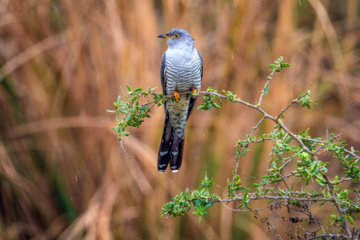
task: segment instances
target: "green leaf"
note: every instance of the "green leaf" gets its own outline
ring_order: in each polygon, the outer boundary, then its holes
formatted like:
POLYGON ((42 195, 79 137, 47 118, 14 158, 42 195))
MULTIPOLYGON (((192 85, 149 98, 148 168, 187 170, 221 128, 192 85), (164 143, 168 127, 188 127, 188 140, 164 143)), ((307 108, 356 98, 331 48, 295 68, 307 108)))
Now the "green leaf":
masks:
POLYGON ((204 210, 206 210, 211 207, 214 203, 215 202, 211 201, 205 205, 203 209, 204 210))
POLYGON ((240 208, 244 206, 245 204, 246 203, 242 203, 238 205, 237 208, 240 208))
POLYGON ((150 108, 149 107, 145 105, 145 106, 140 107, 140 110, 142 111, 146 111, 150 108))
POLYGON ((349 215, 346 216, 346 217, 351 225, 355 225, 354 224, 353 218, 349 215))
POLYGON ((343 225, 345 222, 345 216, 342 216, 340 219, 341 224, 343 225))
POLYGON ((267 86, 265 87, 263 95, 266 95, 268 93, 269 89, 269 85, 265 85, 267 86))
POLYGON ((131 91, 131 89, 129 85, 126 85, 127 88, 130 93, 131 91))

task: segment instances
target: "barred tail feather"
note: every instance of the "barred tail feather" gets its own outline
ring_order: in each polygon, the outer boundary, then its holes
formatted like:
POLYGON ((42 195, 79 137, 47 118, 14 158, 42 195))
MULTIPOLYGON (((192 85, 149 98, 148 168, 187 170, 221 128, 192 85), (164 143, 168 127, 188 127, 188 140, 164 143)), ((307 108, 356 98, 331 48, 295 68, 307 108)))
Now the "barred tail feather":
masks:
POLYGON ((171 153, 170 166, 172 172, 176 172, 180 169, 182 162, 182 156, 183 152, 184 140, 177 136, 177 135, 174 131, 173 133, 174 137, 173 144, 171 149, 171 153))
POLYGON ((170 154, 172 145, 173 137, 173 129, 170 123, 169 119, 169 115, 167 112, 165 119, 164 128, 160 145, 159 153, 158 158, 158 171, 163 172, 165 171, 169 162, 170 162, 171 156, 170 154))
POLYGON ((184 139, 179 138, 172 127, 169 119, 169 115, 167 112, 165 119, 164 128, 158 156, 158 172, 164 172, 170 162, 170 167, 173 172, 178 171, 181 165, 182 161, 182 154, 184 143, 184 139))

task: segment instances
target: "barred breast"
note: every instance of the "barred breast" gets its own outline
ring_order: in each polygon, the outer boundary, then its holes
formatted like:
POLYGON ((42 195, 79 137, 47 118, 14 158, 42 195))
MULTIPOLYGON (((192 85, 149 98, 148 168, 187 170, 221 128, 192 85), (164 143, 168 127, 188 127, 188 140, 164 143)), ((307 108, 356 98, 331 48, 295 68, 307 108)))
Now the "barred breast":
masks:
POLYGON ((165 72, 164 72, 166 79, 166 88, 167 94, 171 94, 175 91, 180 92, 189 91, 194 88, 199 91, 201 83, 201 60, 196 50, 195 50, 191 58, 187 61, 172 58, 167 58, 165 72))

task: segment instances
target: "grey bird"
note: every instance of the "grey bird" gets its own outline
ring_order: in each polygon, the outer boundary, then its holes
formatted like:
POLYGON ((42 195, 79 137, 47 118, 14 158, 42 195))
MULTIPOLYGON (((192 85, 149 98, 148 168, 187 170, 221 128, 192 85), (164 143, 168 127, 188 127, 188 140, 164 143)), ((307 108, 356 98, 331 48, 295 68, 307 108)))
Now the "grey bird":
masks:
POLYGON ((186 30, 173 28, 166 34, 161 35, 157 37, 167 39, 168 49, 163 53, 160 73, 161 75, 161 82, 164 95, 174 95, 175 100, 170 99, 164 104, 165 110, 165 119, 164 128, 159 150, 158 161, 158 171, 164 172, 170 162, 170 168, 173 172, 177 172, 181 166, 185 135, 185 125, 187 120, 191 114, 195 104, 196 97, 186 95, 178 93, 189 91, 195 93, 200 90, 203 74, 203 61, 200 53, 195 47, 194 40, 186 30))

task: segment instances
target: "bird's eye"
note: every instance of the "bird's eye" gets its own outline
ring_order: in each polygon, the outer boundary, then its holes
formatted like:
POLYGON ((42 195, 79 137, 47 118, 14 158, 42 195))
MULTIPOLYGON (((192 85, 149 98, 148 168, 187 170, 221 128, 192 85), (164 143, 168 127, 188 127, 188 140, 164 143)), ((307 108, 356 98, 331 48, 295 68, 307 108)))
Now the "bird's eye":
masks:
POLYGON ((174 34, 174 38, 179 38, 179 34, 174 34))

